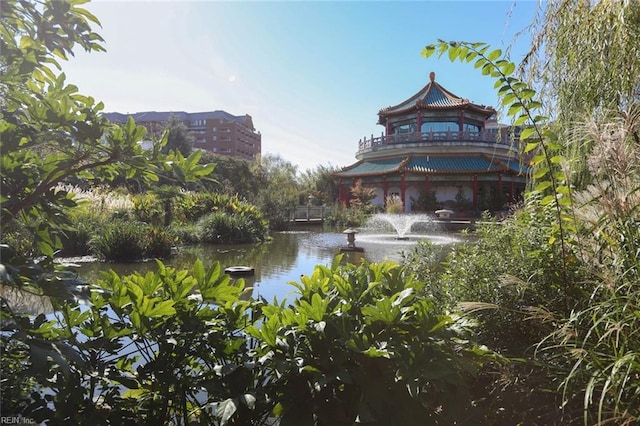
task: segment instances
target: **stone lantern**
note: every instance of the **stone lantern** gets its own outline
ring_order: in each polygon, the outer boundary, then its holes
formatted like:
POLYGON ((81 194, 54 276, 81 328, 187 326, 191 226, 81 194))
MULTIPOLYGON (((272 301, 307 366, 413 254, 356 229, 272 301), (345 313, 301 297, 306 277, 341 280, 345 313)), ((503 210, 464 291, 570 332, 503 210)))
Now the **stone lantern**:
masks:
POLYGON ((356 230, 349 228, 348 228, 341 233, 346 234, 347 238, 347 246, 342 248, 341 251, 364 251, 364 249, 359 247, 355 247, 355 235, 357 232, 356 230))

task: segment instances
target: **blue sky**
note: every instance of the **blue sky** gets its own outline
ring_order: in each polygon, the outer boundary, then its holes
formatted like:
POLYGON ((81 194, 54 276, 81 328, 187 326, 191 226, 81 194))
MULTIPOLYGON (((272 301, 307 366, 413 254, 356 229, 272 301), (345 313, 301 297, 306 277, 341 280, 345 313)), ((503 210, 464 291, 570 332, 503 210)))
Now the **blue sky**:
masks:
POLYGON ((377 124, 377 112, 382 108, 400 103, 420 90, 429 80, 429 72, 434 71, 438 82, 454 93, 479 104, 497 105, 493 82, 469 64, 452 63, 446 58, 421 58, 422 47, 439 39, 487 42, 504 50, 512 45, 511 60, 518 63, 528 47, 526 28, 534 19, 539 2, 531 0, 379 2, 375 1, 309 2, 278 2, 158 1, 132 2, 95 0, 84 6, 101 21, 102 27, 96 30, 104 37, 107 53, 79 53, 62 66, 69 82, 77 85, 82 93, 105 103, 106 112, 173 111, 199 112, 221 109, 235 115, 250 114, 262 135, 263 153, 277 154, 296 165, 302 171, 321 165, 346 166, 354 162, 359 138, 381 135, 383 127, 377 124), (514 35, 524 30, 524 34, 513 45, 514 35))

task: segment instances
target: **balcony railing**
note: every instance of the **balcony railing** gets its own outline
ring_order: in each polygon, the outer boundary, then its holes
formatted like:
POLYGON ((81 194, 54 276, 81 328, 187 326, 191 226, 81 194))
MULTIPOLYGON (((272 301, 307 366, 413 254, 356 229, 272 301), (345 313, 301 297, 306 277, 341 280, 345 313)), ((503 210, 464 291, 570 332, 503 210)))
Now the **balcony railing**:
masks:
POLYGON ((364 138, 359 141, 358 149, 358 153, 387 149, 391 149, 400 145, 409 144, 422 144, 426 145, 444 143, 466 144, 485 143, 510 145, 511 141, 509 133, 504 131, 499 133, 497 130, 484 130, 482 131, 433 131, 386 135, 382 135, 378 137, 364 138))

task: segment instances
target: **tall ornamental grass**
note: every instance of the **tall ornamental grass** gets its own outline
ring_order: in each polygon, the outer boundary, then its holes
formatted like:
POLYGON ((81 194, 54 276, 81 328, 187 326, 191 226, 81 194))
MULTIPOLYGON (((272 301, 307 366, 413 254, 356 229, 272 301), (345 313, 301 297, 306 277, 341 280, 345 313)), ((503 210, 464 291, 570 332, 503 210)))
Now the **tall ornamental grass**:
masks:
POLYGON ((562 321, 557 331, 541 344, 541 349, 556 353, 559 347, 569 367, 562 381, 562 389, 567 398, 574 396, 583 402, 585 424, 603 423, 636 424, 640 421, 640 143, 638 137, 640 126, 640 107, 634 107, 630 112, 581 125, 573 133, 577 140, 593 144, 594 150, 587 159, 590 174, 594 177, 593 183, 575 195, 575 216, 582 227, 575 239, 579 246, 582 264, 590 278, 583 284, 592 291, 588 296, 588 305, 574 312, 562 321))

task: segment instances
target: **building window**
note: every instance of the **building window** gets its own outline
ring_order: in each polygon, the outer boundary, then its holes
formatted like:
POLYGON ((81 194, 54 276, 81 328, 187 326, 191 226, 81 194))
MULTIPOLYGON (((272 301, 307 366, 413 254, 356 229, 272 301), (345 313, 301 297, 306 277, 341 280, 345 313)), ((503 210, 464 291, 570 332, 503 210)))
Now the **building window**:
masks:
POLYGON ((424 122, 421 127, 421 132, 441 132, 454 131, 458 131, 458 123, 454 121, 435 121, 433 122, 424 122))
POLYGON ((466 123, 466 121, 463 125, 463 129, 464 131, 475 132, 480 132, 480 126, 476 124, 466 123))
POLYGON ((416 132, 417 124, 415 119, 410 119, 412 120, 407 120, 398 122, 393 124, 392 133, 399 134, 403 134, 416 132))

